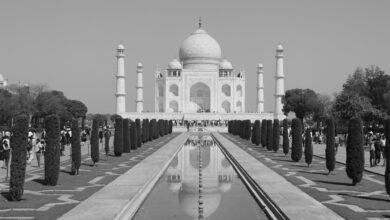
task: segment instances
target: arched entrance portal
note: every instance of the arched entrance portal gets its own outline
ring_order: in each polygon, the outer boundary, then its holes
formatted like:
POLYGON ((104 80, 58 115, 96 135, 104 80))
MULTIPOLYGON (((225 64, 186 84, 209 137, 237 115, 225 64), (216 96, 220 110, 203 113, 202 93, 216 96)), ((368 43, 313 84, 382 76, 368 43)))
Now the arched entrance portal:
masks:
POLYGON ((190 90, 190 100, 191 104, 190 111, 193 112, 210 112, 210 87, 205 84, 200 82, 193 85, 190 90))

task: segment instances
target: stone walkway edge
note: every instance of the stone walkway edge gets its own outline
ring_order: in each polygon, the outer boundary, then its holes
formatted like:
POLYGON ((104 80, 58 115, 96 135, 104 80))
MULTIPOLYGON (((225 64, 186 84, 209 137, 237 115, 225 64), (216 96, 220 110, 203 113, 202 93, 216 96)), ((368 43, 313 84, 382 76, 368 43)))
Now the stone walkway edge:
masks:
POLYGON ((318 219, 329 220, 344 219, 318 201, 308 195, 297 187, 290 183, 284 178, 269 168, 252 156, 218 133, 213 133, 214 136, 229 152, 254 180, 280 208, 290 219, 303 219, 307 220, 318 219))
POLYGON ((99 220, 100 219, 130 219, 135 214, 142 203, 170 163, 174 156, 181 148, 190 135, 189 133, 182 133, 155 152, 109 184, 100 190, 71 210, 59 218, 60 220, 89 219, 99 220))

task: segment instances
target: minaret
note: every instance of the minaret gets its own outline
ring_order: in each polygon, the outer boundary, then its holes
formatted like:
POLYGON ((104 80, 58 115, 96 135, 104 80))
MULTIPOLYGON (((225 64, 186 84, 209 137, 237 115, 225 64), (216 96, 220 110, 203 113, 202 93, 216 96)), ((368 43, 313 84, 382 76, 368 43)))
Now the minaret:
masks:
POLYGON ((125 80, 124 61, 124 57, 125 57, 124 53, 125 47, 121 44, 119 44, 117 48, 117 70, 116 81, 117 85, 116 92, 115 97, 116 95, 116 114, 124 113, 126 112, 125 95, 126 97, 125 88, 125 80))
POLYGON ((143 72, 142 67, 143 69, 142 63, 138 63, 137 68, 137 85, 136 89, 137 95, 136 103, 137 109, 137 113, 142 113, 143 111, 143 76, 142 77, 143 72))
POLYGON ((275 118, 280 119, 284 117, 284 115, 282 111, 283 106, 282 103, 282 98, 285 94, 284 89, 284 79, 283 60, 284 56, 283 53, 283 49, 282 45, 278 45, 276 51, 276 63, 275 84, 275 105, 274 114, 275 118))
POLYGON ((263 79, 263 75, 264 71, 263 70, 263 66, 262 64, 258 64, 257 71, 257 112, 260 113, 264 112, 264 90, 263 79))

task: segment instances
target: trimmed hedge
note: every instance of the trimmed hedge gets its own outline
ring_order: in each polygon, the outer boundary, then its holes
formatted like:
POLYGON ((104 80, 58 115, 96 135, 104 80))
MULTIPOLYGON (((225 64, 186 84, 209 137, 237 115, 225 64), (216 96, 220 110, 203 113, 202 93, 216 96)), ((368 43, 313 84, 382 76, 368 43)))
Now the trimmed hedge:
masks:
POLYGON ((346 154, 346 171, 349 178, 352 179, 352 185, 355 185, 362 180, 364 168, 364 160, 363 137, 363 129, 362 122, 360 118, 354 118, 349 121, 348 134, 346 154))
POLYGON ((114 155, 117 156, 117 157, 122 155, 124 146, 123 147, 124 143, 124 119, 123 119, 120 117, 119 117, 115 119, 115 124, 114 143, 114 155))
POLYGON ((386 120, 385 125, 385 132, 386 144, 384 152, 384 157, 386 158, 386 162, 385 179, 385 187, 388 194, 390 195, 390 153, 389 148, 390 150, 390 120, 386 120))
POLYGON ((94 165, 95 165, 95 163, 99 162, 99 122, 98 118, 94 118, 92 123, 91 140, 91 158, 94 165))
POLYGON ((254 124, 254 143, 258 146, 259 146, 261 139, 261 130, 260 121, 258 120, 256 120, 254 124))
POLYGON ((24 186, 26 169, 27 151, 27 139, 28 127, 29 123, 27 115, 20 115, 15 118, 15 125, 13 131, 12 144, 10 141, 12 155, 11 158, 10 176, 9 195, 9 200, 14 201, 20 201, 24 192, 24 186))
POLYGON ((284 119, 283 122, 283 152, 286 156, 288 154, 289 150, 289 140, 288 127, 288 123, 287 119, 284 119))
POLYGON ((291 159, 295 162, 297 162, 301 160, 302 154, 302 123, 300 119, 296 118, 292 120, 292 140, 291 159))
POLYGON ((278 151, 280 142, 280 123, 278 119, 274 119, 273 128, 273 149, 275 153, 278 151))
POLYGON ((140 119, 136 119, 135 121, 136 125, 137 135, 137 148, 140 148, 142 144, 142 137, 141 124, 140 119))
POLYGON ((172 120, 169 120, 169 132, 167 133, 171 134, 173 129, 173 124, 172 120))
POLYGON ((130 119, 123 119, 123 153, 130 153, 131 149, 130 136, 130 129, 129 122, 130 124, 130 119))
POLYGON ((80 141, 81 143, 80 136, 80 129, 78 124, 79 124, 77 119, 73 119, 75 120, 72 120, 72 138, 71 136, 72 152, 71 157, 72 163, 71 170, 71 174, 76 175, 80 174, 79 173, 79 169, 81 165, 81 146, 80 141))
POLYGON ((57 114, 47 116, 45 119, 46 141, 45 155, 44 159, 45 163, 45 184, 52 186, 58 185, 57 184, 59 176, 60 164, 60 120, 57 114))
POLYGON ((312 138, 311 135, 311 130, 309 129, 307 129, 305 133, 305 161, 309 167, 312 162, 313 154, 312 138))
POLYGON ((130 124, 130 131, 131 135, 130 139, 131 145, 131 150, 133 150, 137 149, 137 131, 135 122, 131 121, 130 124))
POLYGON ((108 156, 110 148, 109 144, 110 142, 111 133, 108 131, 107 130, 104 134, 105 142, 105 152, 106 156, 108 156))
POLYGON ((272 151, 273 149, 273 129, 272 120, 267 120, 267 149, 268 151, 272 151))
POLYGON ((325 152, 326 160, 326 167, 330 174, 335 168, 335 164, 336 160, 335 155, 335 130, 334 119, 330 118, 326 120, 327 127, 326 132, 326 148, 325 152))
POLYGON ((150 123, 149 119, 146 119, 145 128, 146 136, 146 140, 147 142, 152 140, 150 133, 150 128, 149 130, 150 124, 150 123))
POLYGON ((264 147, 268 146, 267 145, 267 120, 263 119, 261 123, 261 145, 264 147))

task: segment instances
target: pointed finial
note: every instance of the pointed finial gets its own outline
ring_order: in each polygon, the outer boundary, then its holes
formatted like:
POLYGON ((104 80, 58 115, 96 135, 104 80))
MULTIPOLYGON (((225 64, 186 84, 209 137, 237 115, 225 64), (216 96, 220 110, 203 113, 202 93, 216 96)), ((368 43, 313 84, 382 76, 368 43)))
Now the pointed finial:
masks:
POLYGON ((202 20, 200 15, 199 20, 199 24, 198 22, 199 26, 199 30, 202 26, 202 20))

